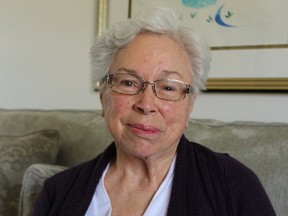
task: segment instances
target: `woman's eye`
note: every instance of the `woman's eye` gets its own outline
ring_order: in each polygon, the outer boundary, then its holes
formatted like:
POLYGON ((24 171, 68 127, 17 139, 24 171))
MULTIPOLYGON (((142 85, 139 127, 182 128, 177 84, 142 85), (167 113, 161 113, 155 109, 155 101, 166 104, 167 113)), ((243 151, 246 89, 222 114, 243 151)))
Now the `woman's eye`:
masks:
POLYGON ((134 82, 130 80, 122 80, 119 84, 126 87, 130 87, 135 86, 135 82, 134 82))
POLYGON ((168 91, 175 91, 175 88, 171 86, 166 86, 162 88, 163 90, 168 91))

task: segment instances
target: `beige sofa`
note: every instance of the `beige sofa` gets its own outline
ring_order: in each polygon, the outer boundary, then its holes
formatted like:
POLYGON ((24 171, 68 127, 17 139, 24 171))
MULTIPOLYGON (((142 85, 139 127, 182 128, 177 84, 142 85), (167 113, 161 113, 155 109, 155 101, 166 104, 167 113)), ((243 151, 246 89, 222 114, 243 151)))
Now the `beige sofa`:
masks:
MULTIPOLYGON (((94 157, 106 147, 112 140, 106 128, 100 111, 62 110, 0 110, 0 216, 29 215, 36 196, 39 191, 44 180, 48 177, 66 168, 82 162, 94 157)), ((288 124, 276 123, 236 122, 222 122, 214 120, 196 119, 191 119, 189 127, 185 133, 188 138, 207 146, 216 151, 227 152, 248 166, 256 172, 264 186, 269 196, 278 216, 287 216, 288 203, 288 124)))

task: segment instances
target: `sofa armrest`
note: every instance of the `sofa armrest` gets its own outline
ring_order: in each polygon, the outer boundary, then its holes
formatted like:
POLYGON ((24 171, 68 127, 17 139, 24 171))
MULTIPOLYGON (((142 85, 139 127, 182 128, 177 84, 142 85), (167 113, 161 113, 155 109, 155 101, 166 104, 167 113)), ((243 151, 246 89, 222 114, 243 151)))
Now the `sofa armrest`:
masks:
POLYGON ((21 189, 19 205, 19 216, 30 216, 32 212, 37 196, 40 191, 45 180, 55 174, 66 169, 68 167, 59 166, 55 165, 41 164, 32 164, 26 171, 23 180, 22 188, 21 189))

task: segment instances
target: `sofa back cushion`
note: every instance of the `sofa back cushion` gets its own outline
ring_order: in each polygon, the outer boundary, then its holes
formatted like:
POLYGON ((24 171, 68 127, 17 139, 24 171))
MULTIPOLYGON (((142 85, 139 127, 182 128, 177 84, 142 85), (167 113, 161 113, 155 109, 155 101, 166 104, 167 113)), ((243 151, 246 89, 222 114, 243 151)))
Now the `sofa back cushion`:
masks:
POLYGON ((34 164, 27 168, 23 180, 23 184, 21 190, 19 206, 19 211, 18 216, 31 216, 33 211, 34 206, 38 195, 40 192, 45 180, 53 175, 66 169, 67 169, 67 167, 45 164, 34 164))
POLYGON ((101 111, 62 110, 6 110, 0 109, 0 133, 13 135, 17 134, 28 133, 36 130, 51 129, 58 130, 61 135, 61 143, 56 164, 64 166, 72 166, 90 159, 96 156, 101 152, 111 143, 112 139, 105 126, 104 120, 101 116, 101 111))
MULTIPOLYGON (((185 136, 191 140, 207 146, 215 151, 228 153, 252 169, 258 175, 266 190, 276 210, 277 215, 284 215, 288 205, 286 201, 288 198, 288 156, 288 124, 274 123, 240 122, 223 122, 214 120, 198 119, 190 119, 189 126, 185 132, 185 136)), ((33 131, 39 129, 55 129, 61 132, 61 144, 56 164, 64 166, 71 166, 93 158, 105 149, 113 139, 107 130, 104 120, 101 116, 101 111, 61 110, 0 110, 0 132, 16 134, 33 131)))
POLYGON ((59 142, 60 136, 57 130, 43 130, 20 136, 0 136, 0 216, 6 216, 17 215, 19 196, 23 177, 26 170, 29 166, 35 163, 42 163, 51 164, 55 163, 59 147, 59 142))
POLYGON ((192 119, 189 127, 186 131, 186 135, 188 138, 204 145, 215 151, 228 153, 233 157, 237 159, 253 170, 258 176, 270 198, 271 201, 276 211, 277 215, 286 215, 288 207, 288 152, 288 124, 276 123, 242 122, 244 121, 228 122, 223 122, 214 120, 192 119))

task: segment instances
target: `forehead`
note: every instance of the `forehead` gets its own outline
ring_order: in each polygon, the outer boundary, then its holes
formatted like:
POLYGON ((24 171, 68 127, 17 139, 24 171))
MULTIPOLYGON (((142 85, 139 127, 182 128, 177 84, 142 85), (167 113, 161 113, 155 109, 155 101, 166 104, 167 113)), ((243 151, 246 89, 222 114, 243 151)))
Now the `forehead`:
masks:
POLYGON ((156 34, 152 33, 143 33, 138 35, 130 42, 124 47, 120 49, 117 53, 111 66, 111 70, 114 71, 118 70, 120 68, 127 68, 138 72, 140 75, 144 73, 145 74, 149 72, 149 74, 158 74, 162 71, 177 71, 180 75, 185 77, 190 76, 190 64, 189 57, 183 46, 171 38, 165 35, 156 34))

